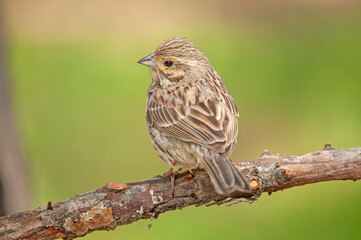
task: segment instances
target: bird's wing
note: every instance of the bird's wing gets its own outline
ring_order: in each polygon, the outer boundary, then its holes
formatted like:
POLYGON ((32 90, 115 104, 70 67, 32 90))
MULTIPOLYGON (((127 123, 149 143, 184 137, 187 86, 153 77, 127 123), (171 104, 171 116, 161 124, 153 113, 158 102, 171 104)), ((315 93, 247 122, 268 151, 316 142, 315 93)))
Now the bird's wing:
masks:
POLYGON ((228 156, 231 154, 234 145, 236 141, 238 130, 238 126, 237 122, 238 112, 233 99, 228 93, 224 93, 218 100, 209 100, 189 106, 177 104, 172 101, 160 101, 154 98, 148 100, 146 115, 149 126, 155 126, 167 135, 186 142, 196 143, 203 146, 228 156))

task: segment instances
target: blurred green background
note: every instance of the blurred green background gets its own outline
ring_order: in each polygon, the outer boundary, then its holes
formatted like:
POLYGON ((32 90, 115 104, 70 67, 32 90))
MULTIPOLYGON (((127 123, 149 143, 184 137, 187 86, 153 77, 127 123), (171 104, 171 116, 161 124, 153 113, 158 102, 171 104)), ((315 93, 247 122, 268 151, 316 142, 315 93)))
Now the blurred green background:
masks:
MULTIPOLYGON (((298 154, 321 150, 326 142, 331 142, 335 149, 361 147, 361 4, 357 1, 286 1, 200 1, 196 3, 189 0, 182 2, 141 0, 132 2, 112 1, 52 1, 40 0, 28 1, 5 1, 5 20, 8 40, 7 65, 17 130, 25 156, 31 180, 32 207, 44 205, 49 201, 59 201, 87 191, 97 189, 110 181, 131 182, 149 178, 168 170, 166 164, 158 157, 149 140, 145 119, 145 103, 147 89, 151 81, 149 69, 135 62, 150 53, 161 41, 173 36, 181 36, 193 41, 208 58, 224 80, 240 111, 238 144, 231 158, 235 161, 257 158, 266 147, 273 153, 298 154)), ((120 227, 112 232, 98 232, 88 235, 83 239, 229 239, 361 239, 361 182, 341 181, 309 185, 275 193, 270 197, 265 195, 253 204, 240 204, 230 207, 192 207, 164 214, 154 221, 150 232, 147 228, 149 219, 120 227)))

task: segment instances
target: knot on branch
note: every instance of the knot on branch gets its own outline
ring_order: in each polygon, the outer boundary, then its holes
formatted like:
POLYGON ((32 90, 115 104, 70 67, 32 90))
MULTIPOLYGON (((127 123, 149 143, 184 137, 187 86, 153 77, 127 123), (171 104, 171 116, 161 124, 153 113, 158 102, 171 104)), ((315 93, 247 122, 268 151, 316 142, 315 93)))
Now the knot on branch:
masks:
POLYGON ((251 187, 256 191, 255 196, 259 197, 264 190, 268 188, 285 184, 290 181, 292 177, 292 173, 288 170, 282 169, 277 162, 275 162, 264 166, 260 166, 256 168, 255 168, 248 174, 247 178, 249 179, 251 187))

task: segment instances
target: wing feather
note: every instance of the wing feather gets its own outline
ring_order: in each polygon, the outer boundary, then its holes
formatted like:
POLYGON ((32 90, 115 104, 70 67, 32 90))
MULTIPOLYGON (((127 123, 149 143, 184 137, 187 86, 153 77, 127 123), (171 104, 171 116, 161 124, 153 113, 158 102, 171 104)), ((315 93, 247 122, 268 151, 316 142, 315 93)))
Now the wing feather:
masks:
POLYGON ((195 143, 224 154, 227 156, 231 154, 235 142, 237 137, 238 126, 237 121, 238 112, 235 104, 232 98, 229 94, 222 94, 222 100, 211 100, 209 99, 205 102, 200 102, 195 105, 190 106, 175 104, 173 100, 167 100, 163 98, 164 101, 159 101, 159 97, 155 98, 150 97, 148 100, 146 116, 150 126, 155 126, 169 136, 182 140, 182 141, 195 143))

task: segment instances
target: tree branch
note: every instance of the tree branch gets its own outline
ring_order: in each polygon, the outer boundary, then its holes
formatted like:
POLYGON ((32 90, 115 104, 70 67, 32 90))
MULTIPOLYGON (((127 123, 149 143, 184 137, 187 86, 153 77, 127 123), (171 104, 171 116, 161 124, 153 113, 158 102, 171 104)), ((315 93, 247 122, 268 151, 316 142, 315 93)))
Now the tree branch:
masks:
POLYGON ((158 176, 144 181, 125 184, 112 182, 99 189, 85 193, 63 201, 51 204, 17 214, 6 216, 0 218, 0 239, 52 239, 61 238, 70 239, 83 236, 93 231, 114 229, 118 226, 128 224, 140 219, 155 218, 161 213, 193 205, 199 206, 205 204, 211 205, 216 204, 225 204, 229 205, 244 201, 252 202, 264 192, 273 192, 297 186, 324 181, 339 180, 357 180, 361 178, 361 147, 342 150, 335 150, 327 143, 324 150, 300 155, 287 156, 273 155, 266 150, 260 158, 248 161, 235 163, 236 168, 249 180, 254 191, 253 195, 247 194, 242 194, 235 196, 221 196, 216 194, 207 174, 202 170, 194 170, 191 174, 187 172, 181 173, 176 176, 175 198, 172 198, 171 189, 171 183, 169 177, 158 176))

